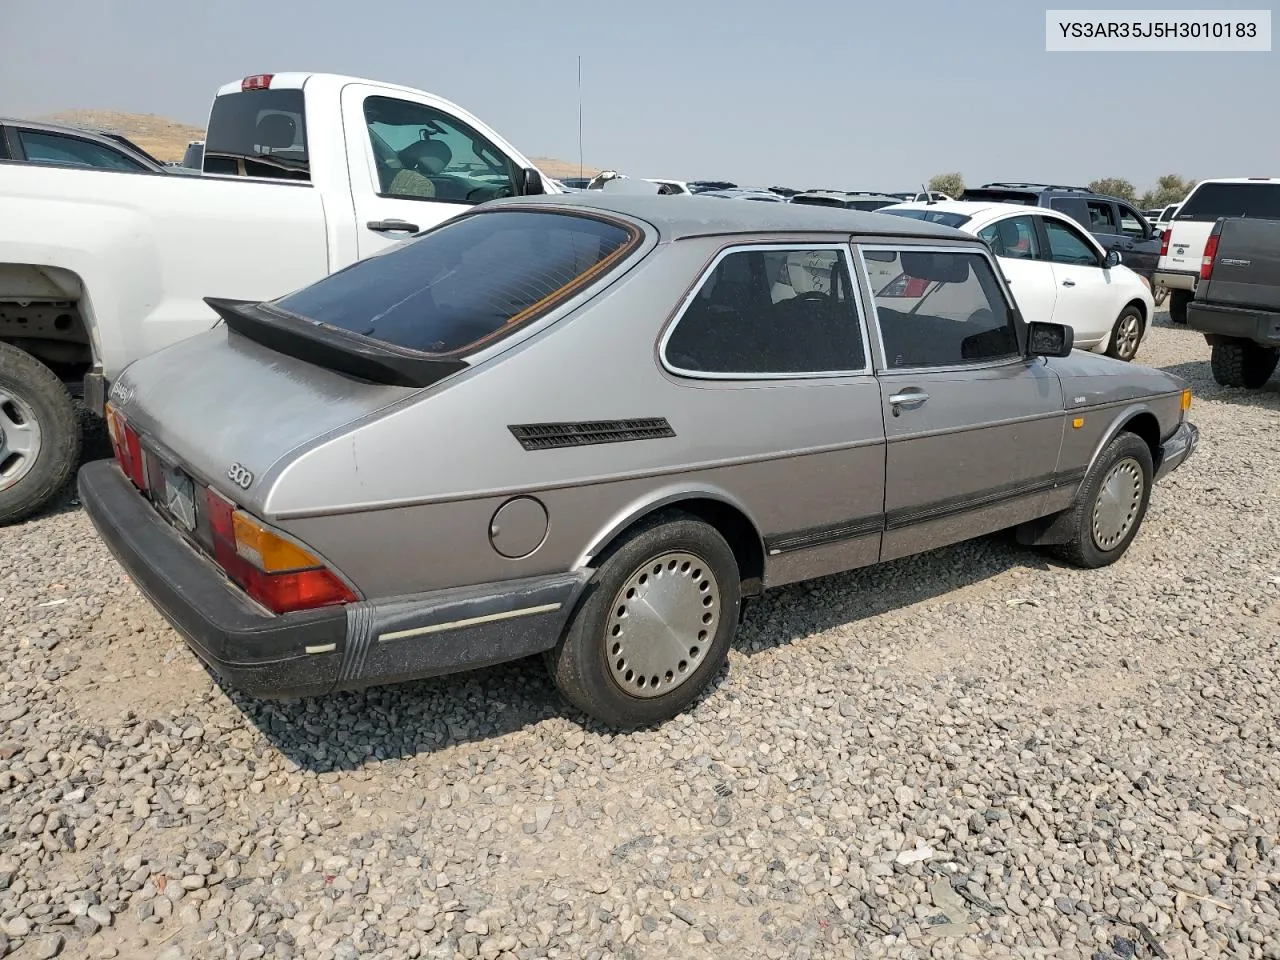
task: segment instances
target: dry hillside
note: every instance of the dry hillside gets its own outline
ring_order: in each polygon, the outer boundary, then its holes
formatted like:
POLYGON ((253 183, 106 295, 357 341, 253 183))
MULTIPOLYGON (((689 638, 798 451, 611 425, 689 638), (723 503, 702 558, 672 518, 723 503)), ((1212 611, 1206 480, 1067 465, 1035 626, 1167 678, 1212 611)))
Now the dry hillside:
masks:
MULTIPOLYGON (((155 115, 93 110, 73 110, 39 118, 47 121, 107 130, 125 136, 159 159, 165 161, 181 160, 190 141, 203 139, 204 131, 199 127, 174 121, 155 115)), ((548 176, 555 178, 578 175, 578 164, 551 158, 536 157, 531 159, 548 176)), ((593 176, 599 172, 599 168, 583 167, 583 176, 593 176)))

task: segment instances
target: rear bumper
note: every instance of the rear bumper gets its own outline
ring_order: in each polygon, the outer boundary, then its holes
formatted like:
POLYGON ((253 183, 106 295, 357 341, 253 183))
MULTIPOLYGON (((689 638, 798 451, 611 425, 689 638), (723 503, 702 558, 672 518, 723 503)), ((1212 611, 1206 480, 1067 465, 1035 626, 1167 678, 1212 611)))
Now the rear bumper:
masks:
POLYGON ((1187 317, 1188 327, 1204 333, 1211 344, 1216 337, 1227 337, 1249 340, 1260 344, 1280 346, 1280 313, 1252 308, 1239 308, 1192 300, 1188 305, 1187 317))
POLYGON ((1191 291, 1195 290, 1199 277, 1199 272, 1168 270, 1164 270, 1157 268, 1152 278, 1152 284, 1161 283, 1168 289, 1181 289, 1191 291))
POLYGON ((1198 428, 1190 422, 1183 421, 1174 432, 1161 446, 1160 465, 1156 472, 1155 481, 1161 480, 1183 463, 1195 450, 1198 444, 1198 428))
POLYGON ((298 697, 462 671, 532 655, 555 647, 590 570, 464 587, 275 616, 257 605, 179 535, 133 487, 112 460, 86 464, 78 474, 79 497, 104 542, 140 589, 210 667, 231 686, 257 697, 298 697))

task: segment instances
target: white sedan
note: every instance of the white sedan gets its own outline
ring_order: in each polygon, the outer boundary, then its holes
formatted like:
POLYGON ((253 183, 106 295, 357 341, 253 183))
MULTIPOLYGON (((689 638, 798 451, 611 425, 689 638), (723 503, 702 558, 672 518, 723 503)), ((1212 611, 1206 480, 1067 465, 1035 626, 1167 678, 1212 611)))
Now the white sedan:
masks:
POLYGON ((972 201, 906 202, 879 209, 878 213, 915 218, 950 226, 983 239, 993 249, 1024 319, 1060 323, 1073 328, 1075 346, 1127 361, 1134 359, 1156 309, 1151 294, 1141 277, 1121 263, 1118 251, 1107 252, 1073 220, 1050 209, 1015 204, 972 201))

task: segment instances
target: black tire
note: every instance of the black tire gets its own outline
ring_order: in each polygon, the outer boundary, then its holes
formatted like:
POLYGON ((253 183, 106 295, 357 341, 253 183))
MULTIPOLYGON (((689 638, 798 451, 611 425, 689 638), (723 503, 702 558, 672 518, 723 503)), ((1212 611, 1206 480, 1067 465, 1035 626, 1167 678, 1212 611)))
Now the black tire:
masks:
POLYGON ((1135 358, 1145 333, 1145 321, 1142 310, 1131 303, 1124 308, 1114 324, 1106 354, 1107 356, 1129 362, 1135 358), (1132 337, 1125 335, 1131 332, 1135 335, 1132 337))
POLYGON ((12 523, 32 513, 47 503, 66 483, 79 460, 81 444, 80 426, 72 400, 65 386, 54 373, 32 356, 8 344, 0 343, 0 430, 33 419, 40 435, 33 452, 25 456, 11 452, 7 443, 0 444, 0 524, 12 523))
MULTIPOLYGON (((1106 447, 1084 480, 1071 513, 1071 540, 1052 548, 1054 553, 1074 565, 1090 569, 1111 565, 1123 555, 1138 532, 1148 507, 1154 472, 1152 454, 1146 442, 1135 434, 1123 430, 1106 447), (1122 464, 1136 464, 1136 473, 1140 475, 1141 487, 1131 508, 1133 516, 1117 541, 1100 543, 1095 536, 1095 509, 1107 478, 1113 469, 1122 464)), ((1122 482, 1128 468, 1124 467, 1121 473, 1122 482)))
POLYGON ((1187 306, 1193 298, 1193 292, 1181 289, 1171 289, 1168 295, 1169 313, 1173 323, 1183 325, 1187 323, 1187 306))
POLYGON ((614 728, 632 728, 661 722, 682 713, 699 695, 725 663, 739 617, 741 601, 740 572, 731 547, 714 528, 688 514, 670 510, 641 522, 610 549, 586 588, 561 641, 547 659, 554 682, 566 700, 589 715, 614 728), (626 584, 659 558, 672 553, 689 554, 701 561, 713 576, 720 600, 713 635, 700 641, 695 635, 685 639, 695 651, 701 643, 701 660, 690 664, 689 675, 664 694, 644 696, 629 693, 614 676, 612 660, 619 650, 608 645, 609 620, 626 584))
POLYGON ((1214 344, 1211 349, 1211 368, 1215 381, 1222 386, 1258 389, 1264 386, 1274 372, 1280 359, 1280 352, 1277 348, 1261 346, 1250 341, 1241 340, 1214 344))

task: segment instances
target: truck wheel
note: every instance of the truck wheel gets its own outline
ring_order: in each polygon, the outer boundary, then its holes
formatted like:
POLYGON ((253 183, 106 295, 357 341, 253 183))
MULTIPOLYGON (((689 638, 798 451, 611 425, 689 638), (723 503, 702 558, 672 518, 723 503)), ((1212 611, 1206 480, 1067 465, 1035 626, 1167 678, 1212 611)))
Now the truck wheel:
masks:
POLYGON ((1083 482, 1072 510, 1071 540, 1053 547, 1053 551, 1068 562, 1084 568, 1096 568, 1112 564, 1123 555, 1138 532, 1147 510, 1154 470, 1151 452, 1145 441, 1133 433, 1122 431, 1106 447, 1083 482))
POLYGON ((1194 295, 1191 291, 1175 289, 1169 291, 1168 301, 1171 320, 1175 323, 1185 325, 1187 321, 1187 307, 1194 295))
POLYGON ((0 343, 0 524, 13 522, 37 510, 52 498, 68 479, 79 458, 81 440, 79 424, 71 398, 63 383, 46 367, 30 355, 10 345, 0 343))
POLYGON ((1280 359, 1280 349, 1262 346, 1249 341, 1236 340, 1223 343, 1215 343, 1211 349, 1211 367, 1215 381, 1222 386, 1258 389, 1264 386, 1274 372, 1280 359))
POLYGON ((1106 355, 1127 362, 1132 361, 1136 355, 1143 336, 1145 324, 1141 310, 1137 306, 1130 305, 1125 307, 1115 322, 1106 355))
POLYGON ((638 526, 610 551, 590 581, 561 642, 548 658, 552 677, 564 697, 575 706, 609 726, 623 728, 648 725, 674 717, 690 705, 725 662, 738 621, 741 598, 740 573, 732 550, 717 530, 685 513, 665 512, 638 526))

